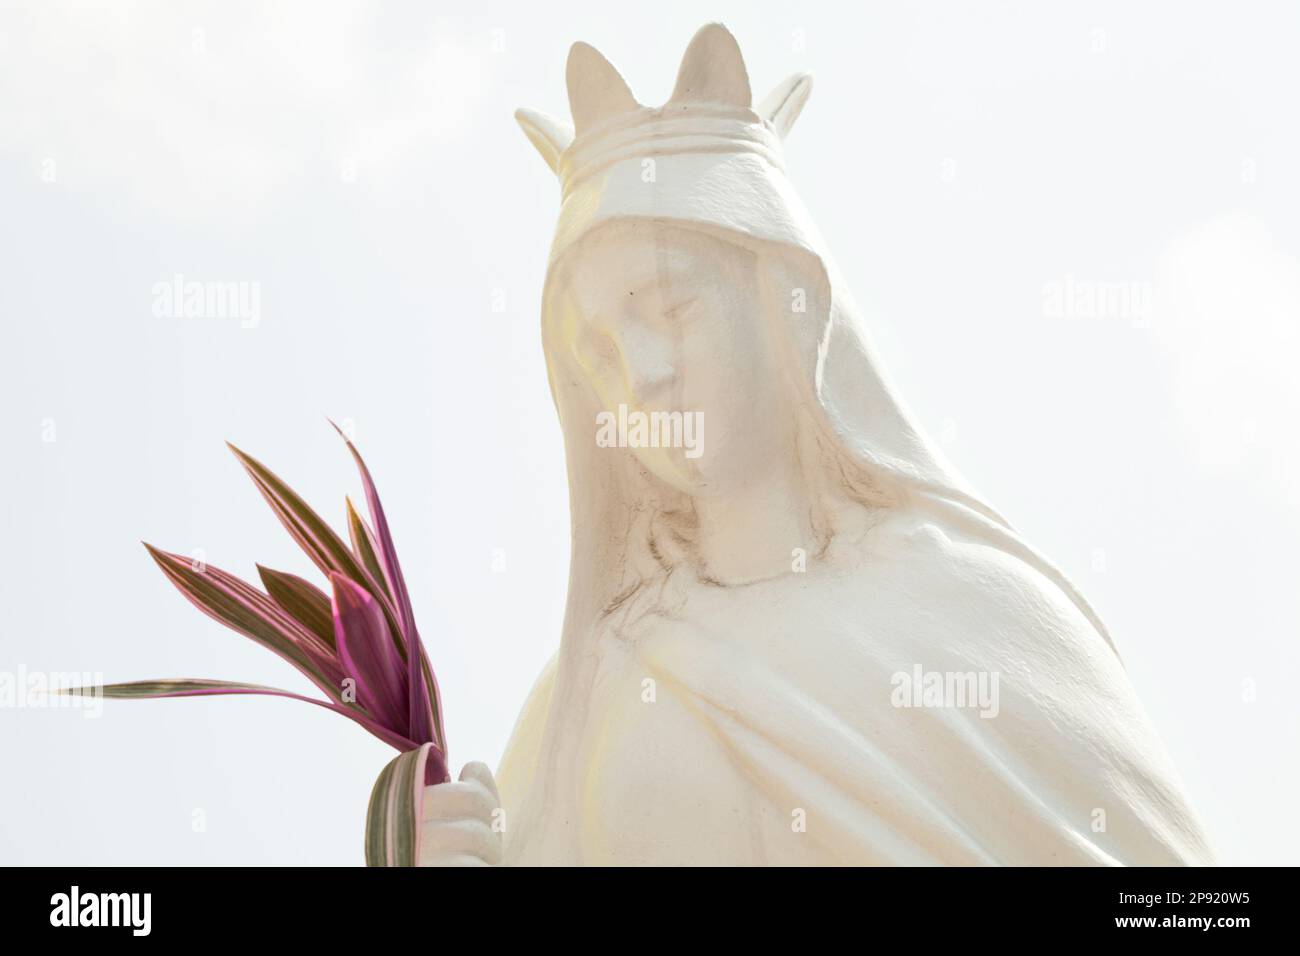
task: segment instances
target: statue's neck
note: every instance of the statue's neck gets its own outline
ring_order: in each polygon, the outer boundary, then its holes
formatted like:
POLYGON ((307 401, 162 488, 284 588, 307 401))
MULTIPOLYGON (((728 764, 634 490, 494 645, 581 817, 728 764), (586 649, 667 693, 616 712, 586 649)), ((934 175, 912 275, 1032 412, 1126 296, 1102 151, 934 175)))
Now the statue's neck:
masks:
POLYGON ((780 467, 725 495, 695 498, 696 520, 695 554, 700 576, 710 583, 735 586, 778 577, 801 569, 804 559, 824 550, 830 530, 824 522, 825 503, 816 499, 792 455, 780 467))

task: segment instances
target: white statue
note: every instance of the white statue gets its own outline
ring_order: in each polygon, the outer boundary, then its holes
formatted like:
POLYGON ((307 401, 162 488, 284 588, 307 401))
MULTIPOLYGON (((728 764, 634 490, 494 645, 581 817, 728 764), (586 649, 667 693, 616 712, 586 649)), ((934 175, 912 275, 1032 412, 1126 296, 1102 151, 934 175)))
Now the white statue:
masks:
POLYGON ((616 70, 591 46, 574 45, 566 73, 574 126, 529 110, 517 119, 562 182, 563 200, 543 296, 543 338, 552 389, 566 439, 573 540, 569 597, 561 647, 524 706, 496 779, 481 763, 426 793, 422 863, 609 864, 1158 864, 1211 862, 1207 841, 1100 621, 1071 585, 969 488, 923 436, 877 364, 850 297, 782 169, 782 143, 810 92, 810 78, 796 75, 754 108, 747 74, 732 34, 710 24, 689 44, 672 98, 658 110, 639 105, 616 70))

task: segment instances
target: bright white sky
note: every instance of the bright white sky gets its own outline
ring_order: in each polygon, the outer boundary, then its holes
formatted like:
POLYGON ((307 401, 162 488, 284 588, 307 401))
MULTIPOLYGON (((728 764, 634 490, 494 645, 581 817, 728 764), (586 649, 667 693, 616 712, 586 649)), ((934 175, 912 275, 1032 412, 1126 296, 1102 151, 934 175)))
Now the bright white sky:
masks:
MULTIPOLYGON (((684 44, 708 16, 737 33, 759 96, 793 70, 812 70, 817 85, 787 149, 791 175, 835 252, 905 397, 968 479, 1080 585, 1107 623, 1226 863, 1298 862, 1300 635, 1300 382, 1295 373, 1300 322, 1300 132, 1294 120, 1300 11, 1294 4, 1028 4, 658 3, 481 3, 447 16, 429 4, 153 3, 77 6, 35 1, 0 5, 0 423, 4 427, 1 671, 101 671, 108 680, 200 675, 303 688, 286 664, 196 614, 151 565, 139 538, 251 576, 254 562, 310 573, 221 442, 228 437, 268 463, 341 527, 343 494, 359 491, 348 457, 322 416, 349 420, 379 482, 445 697, 453 761, 497 760, 526 691, 558 640, 566 581, 568 522, 562 449, 539 350, 538 297, 557 201, 555 181, 510 118, 520 104, 565 114, 564 59, 570 42, 586 38, 611 57, 644 103, 667 98, 684 44), (174 276, 260 283, 260 323, 155 317, 152 288, 174 276), (1118 285, 1150 311, 1053 308, 1053 293, 1118 285)), ((98 721, 68 710, 0 709, 0 743, 9 773, 0 790, 0 863, 359 863, 366 796, 390 750, 340 718, 290 701, 224 700, 109 703, 98 721)))

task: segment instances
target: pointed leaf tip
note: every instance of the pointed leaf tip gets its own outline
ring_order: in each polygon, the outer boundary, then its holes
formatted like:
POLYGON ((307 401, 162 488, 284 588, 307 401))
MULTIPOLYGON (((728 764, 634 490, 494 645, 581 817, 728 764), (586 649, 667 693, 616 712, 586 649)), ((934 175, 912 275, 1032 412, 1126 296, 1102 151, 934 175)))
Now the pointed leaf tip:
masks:
POLYGON ((299 576, 275 570, 258 564, 257 569, 259 576, 271 599, 294 619, 318 637, 332 651, 335 647, 335 636, 330 598, 317 587, 299 576))

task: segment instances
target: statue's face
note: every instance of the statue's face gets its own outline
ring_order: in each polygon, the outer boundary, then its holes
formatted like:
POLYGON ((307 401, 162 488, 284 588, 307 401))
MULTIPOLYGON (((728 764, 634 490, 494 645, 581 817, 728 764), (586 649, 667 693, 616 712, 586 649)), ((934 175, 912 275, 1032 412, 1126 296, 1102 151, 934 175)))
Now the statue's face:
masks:
POLYGON ((609 454, 634 454, 649 471, 674 488, 693 495, 722 495, 738 490, 790 457, 790 420, 785 385, 762 313, 754 253, 709 235, 652 223, 610 225, 591 234, 571 254, 567 291, 578 319, 563 331, 569 345, 596 392, 603 412, 592 425, 592 438, 609 454), (638 420, 648 427, 637 433, 638 420))

